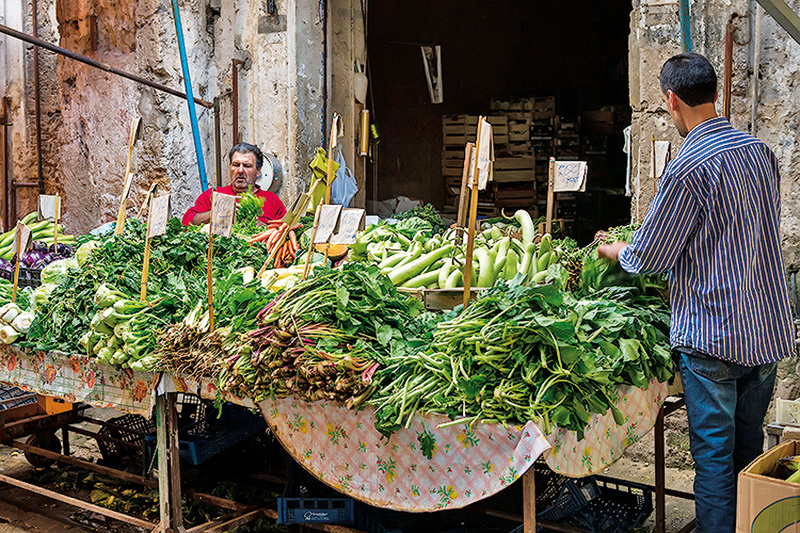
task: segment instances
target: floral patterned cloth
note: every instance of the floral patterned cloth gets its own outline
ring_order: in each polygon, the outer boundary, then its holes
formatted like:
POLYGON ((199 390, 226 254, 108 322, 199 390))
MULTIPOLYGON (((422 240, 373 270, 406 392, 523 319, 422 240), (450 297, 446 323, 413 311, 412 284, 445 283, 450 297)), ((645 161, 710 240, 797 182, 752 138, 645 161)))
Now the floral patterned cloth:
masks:
POLYGON ((137 372, 127 369, 98 364, 95 359, 84 356, 67 354, 60 352, 26 351, 14 345, 1 345, 0 350, 0 382, 6 383, 47 396, 60 398, 70 402, 83 402, 96 407, 108 407, 149 417, 152 410, 154 399, 153 391, 161 374, 145 372, 137 372))
MULTIPOLYGON (((624 423, 618 426, 610 412, 602 417, 594 416, 585 430, 584 440, 578 441, 576 432, 557 428, 546 437, 532 421, 523 426, 504 426, 497 424, 480 424, 470 429, 464 424, 441 428, 436 426, 449 421, 446 417, 429 415, 413 420, 409 428, 400 430, 388 440, 374 429, 374 413, 370 410, 352 411, 336 404, 325 402, 308 403, 294 398, 267 400, 258 405, 285 450, 317 477, 344 494, 376 506, 403 511, 422 512, 463 507, 494 494, 516 481, 541 454, 552 470, 574 477, 586 476, 601 471, 620 458, 626 448, 638 440, 652 428, 659 409, 667 395, 668 385, 652 381, 646 390, 629 387, 619 389, 617 405, 624 417, 624 423)), ((159 392, 190 392, 212 400, 218 392, 211 382, 199 383, 184 377, 164 376, 159 392)), ((226 400, 250 406, 252 402, 225 395, 226 400)))

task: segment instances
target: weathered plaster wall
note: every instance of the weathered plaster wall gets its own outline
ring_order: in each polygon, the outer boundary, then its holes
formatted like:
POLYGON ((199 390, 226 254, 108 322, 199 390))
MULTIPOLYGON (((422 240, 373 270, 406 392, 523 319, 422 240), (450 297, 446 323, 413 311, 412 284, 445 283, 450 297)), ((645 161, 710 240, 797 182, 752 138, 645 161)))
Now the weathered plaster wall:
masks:
MULTIPOLYGON (((782 178, 782 235, 787 267, 794 270, 800 268, 800 145, 797 138, 800 122, 800 46, 767 14, 751 0, 730 0, 718 3, 691 2, 693 51, 706 55, 715 67, 720 78, 718 112, 722 111, 722 77, 724 58, 725 27, 731 15, 735 26, 734 39, 731 121, 734 127, 753 133, 768 144, 778 156, 782 178), (760 12, 761 24, 759 42, 752 38, 756 32, 754 18, 756 12, 760 12), (752 73, 757 47, 759 58, 758 78, 752 73), (753 125, 753 83, 757 89, 755 102, 756 120, 753 125)), ((634 200, 632 204, 632 220, 641 220, 652 200, 653 192, 651 146, 651 136, 672 142, 672 154, 676 153, 681 141, 662 102, 657 79, 662 63, 671 56, 680 52, 680 32, 677 0, 634 0, 631 21, 630 50, 630 89, 632 110, 634 200)), ((796 12, 800 7, 800 1, 795 0, 787 2, 796 12)))
MULTIPOLYGON (((315 148, 322 143, 323 44, 321 3, 310 0, 278 0, 276 15, 266 13, 266 3, 258 0, 186 0, 179 2, 194 96, 209 101, 218 98, 220 112, 221 154, 215 154, 213 111, 198 105, 196 109, 209 184, 216 184, 216 156, 223 158, 221 184, 228 184, 227 152, 235 142, 232 129, 232 59, 239 59, 239 128, 242 140, 257 144, 265 151, 274 152, 282 163, 286 177, 279 195, 289 204, 308 176, 307 164, 315 148)), ((136 116, 143 117, 143 137, 133 149, 134 190, 128 213, 135 214, 151 182, 156 181, 173 194, 173 213, 180 216, 201 191, 187 104, 185 100, 47 52, 40 52, 45 175, 48 193, 59 191, 64 195, 65 221, 71 231, 84 232, 115 217, 125 166, 131 120, 136 116)), ((183 91, 184 85, 170 0, 41 0, 39 10, 40 37, 114 67, 183 91), (91 14, 97 17, 97 50, 92 49, 89 24, 91 14)), ((24 76, 9 68, 1 87, 6 95, 17 95, 15 110, 21 127, 14 129, 14 174, 17 179, 30 180, 36 175, 30 59, 26 58, 24 76)), ((19 5, 19 27, 30 34, 30 5, 19 5)), ((1 44, 13 47, 18 42, 5 38, 1 44)), ((13 55, 4 61, 15 65, 13 55)))

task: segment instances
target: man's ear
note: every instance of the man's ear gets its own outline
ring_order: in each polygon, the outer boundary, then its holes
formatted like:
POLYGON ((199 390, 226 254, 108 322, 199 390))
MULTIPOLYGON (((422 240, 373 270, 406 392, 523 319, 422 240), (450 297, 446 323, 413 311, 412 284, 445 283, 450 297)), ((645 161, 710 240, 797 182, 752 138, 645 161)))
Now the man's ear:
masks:
POLYGON ((679 98, 677 96, 672 90, 668 90, 667 95, 668 104, 669 106, 672 111, 677 111, 679 98))

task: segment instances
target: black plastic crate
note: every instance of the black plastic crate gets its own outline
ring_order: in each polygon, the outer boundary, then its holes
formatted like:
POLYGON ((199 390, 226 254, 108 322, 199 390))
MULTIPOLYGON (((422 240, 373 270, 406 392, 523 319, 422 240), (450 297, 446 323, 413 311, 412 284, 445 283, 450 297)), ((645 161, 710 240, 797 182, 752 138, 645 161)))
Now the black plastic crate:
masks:
POLYGON ((0 411, 11 409, 20 406, 37 402, 36 393, 25 391, 19 388, 10 385, 0 384, 0 411))
POLYGON ((572 478, 553 472, 544 462, 536 462, 534 466, 536 496, 537 518, 551 522, 558 522, 568 518, 584 507, 593 499, 599 496, 599 489, 591 476, 582 478, 572 478))
MULTIPOLYGON (((36 269, 20 266, 20 271, 18 279, 18 287, 29 287, 36 288, 41 285, 41 269, 36 269)), ((13 283, 14 275, 14 269, 8 270, 4 269, 0 269, 0 277, 13 283)))
POLYGON ((595 533, 625 532, 640 525, 653 512, 653 489, 645 485, 633 482, 601 476, 593 476, 601 494, 573 516, 581 526, 595 533))
MULTIPOLYGON (((282 497, 277 498, 278 518, 278 524, 311 523, 354 524, 356 520, 356 506, 353 499, 342 495, 332 489, 315 478, 295 461, 291 461, 289 465, 289 476, 282 497)), ((382 530, 374 533, 384 533, 382 530)))
MULTIPOLYGON (((98 434, 116 439, 129 444, 142 445, 147 437, 154 434, 156 428, 155 421, 139 415, 127 414, 119 417, 111 418, 99 429, 98 434)), ((107 461, 117 461, 131 454, 131 449, 116 442, 101 439, 97 439, 97 444, 103 458, 107 461)))

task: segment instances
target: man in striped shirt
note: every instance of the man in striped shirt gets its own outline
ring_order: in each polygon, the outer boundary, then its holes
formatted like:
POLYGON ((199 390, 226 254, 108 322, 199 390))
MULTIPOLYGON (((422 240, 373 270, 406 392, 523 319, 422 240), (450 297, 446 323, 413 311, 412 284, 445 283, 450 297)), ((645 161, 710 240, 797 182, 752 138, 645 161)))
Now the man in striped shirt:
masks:
POLYGON ((732 128, 727 119, 716 115, 717 77, 709 61, 699 54, 680 54, 669 59, 661 69, 660 84, 664 101, 678 131, 685 139, 675 159, 666 168, 658 192, 631 243, 619 242, 599 247, 599 255, 618 261, 624 270, 634 274, 670 271, 671 345, 679 363, 688 414, 691 448, 696 468, 695 485, 697 529, 699 533, 734 533, 736 510, 736 475, 763 451, 763 422, 773 391, 777 360, 794 355, 793 332, 780 238, 780 183, 777 160, 771 150, 760 140, 732 128))

